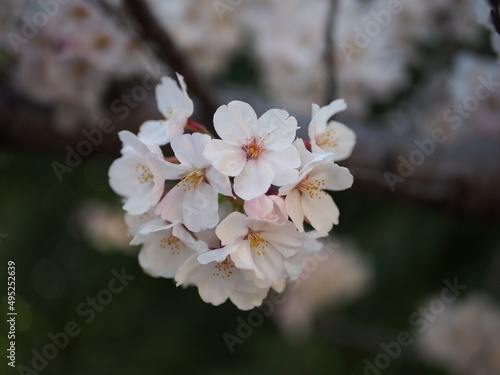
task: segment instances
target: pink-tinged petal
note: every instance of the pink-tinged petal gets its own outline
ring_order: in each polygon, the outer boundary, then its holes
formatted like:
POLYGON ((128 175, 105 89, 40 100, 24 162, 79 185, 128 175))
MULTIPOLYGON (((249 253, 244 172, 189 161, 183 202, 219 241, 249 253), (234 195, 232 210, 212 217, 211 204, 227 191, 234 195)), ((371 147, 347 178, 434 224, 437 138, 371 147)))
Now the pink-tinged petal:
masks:
POLYGON ((237 242, 242 240, 248 233, 248 226, 247 228, 248 217, 240 212, 233 212, 226 217, 216 228, 216 233, 217 237, 221 240, 222 245, 229 245, 237 242))
POLYGON ((240 146, 235 146, 227 143, 221 140, 211 140, 205 147, 203 154, 213 165, 216 169, 228 176, 236 176, 240 174, 246 163, 246 155, 240 146))
POLYGON ((123 209, 133 215, 138 215, 146 212, 151 207, 152 195, 152 186, 149 184, 142 184, 135 193, 135 194, 129 197, 124 204, 123 209))
POLYGON ((218 206, 218 195, 210 185, 202 181, 196 188, 186 191, 182 204, 182 214, 184 225, 190 230, 194 232, 198 232, 206 229, 215 227, 219 223, 218 206))
POLYGON ((334 224, 337 225, 339 221, 339 210, 331 197, 326 193, 322 195, 320 200, 318 196, 313 198, 306 194, 302 194, 302 208, 305 216, 313 227, 316 230, 320 233, 325 235, 330 232, 334 224))
POLYGON ((123 144, 122 151, 122 155, 127 149, 131 149, 140 154, 144 155, 150 152, 149 148, 135 135, 129 131, 124 130, 117 133, 120 139, 123 144))
POLYGON ((282 186, 294 182, 298 177, 299 172, 295 168, 300 167, 300 158, 299 153, 293 145, 290 145, 287 149, 280 151, 266 151, 262 158, 269 163, 273 169, 274 177, 272 181, 272 185, 282 186))
POLYGON ((344 99, 337 99, 332 102, 328 105, 324 107, 319 108, 312 119, 309 125, 308 133, 311 143, 315 143, 316 137, 325 132, 328 121, 332 116, 340 112, 346 110, 347 106, 344 99))
POLYGON ((164 120, 160 121, 150 120, 144 122, 141 126, 139 130, 138 137, 142 142, 151 144, 164 145, 167 143, 167 128, 164 123, 164 120))
POLYGON ((242 146, 247 138, 249 138, 253 135, 251 131, 257 128, 257 115, 251 106, 245 102, 237 101, 231 101, 228 105, 224 105, 218 108, 214 115, 214 126, 217 133, 221 139, 235 146, 242 146))
POLYGON ((263 195, 261 196, 244 202, 244 209, 247 214, 252 217, 262 219, 273 221, 283 221, 288 219, 288 215, 286 213, 286 209, 284 199, 276 196, 271 196, 263 195))
POLYGON ((197 169, 204 168, 211 163, 203 155, 203 151, 208 142, 212 139, 206 134, 195 133, 193 134, 187 134, 175 136, 171 141, 171 146, 175 155, 181 164, 192 166, 197 169))
POLYGON ((170 190, 160 202, 157 206, 155 212, 157 215, 161 215, 162 219, 175 223, 182 221, 182 203, 184 199, 185 193, 182 188, 177 185, 170 190))
POLYGON ((295 139, 297 128, 297 120, 286 111, 277 109, 270 109, 261 116, 258 120, 258 130, 252 133, 252 136, 265 138, 264 142, 266 149, 273 150, 283 150, 289 147, 295 139))
POLYGON ((347 168, 341 167, 334 163, 326 161, 327 162, 322 162, 315 166, 313 170, 309 174, 308 179, 315 180, 324 181, 324 185, 320 188, 327 190, 338 191, 347 189, 351 187, 353 183, 353 177, 347 168))
POLYGON ((274 177, 272 166, 265 160, 257 159, 255 160, 248 160, 243 169, 239 175, 234 178, 234 190, 236 194, 243 199, 246 200, 252 199, 260 196, 266 193, 270 187, 274 177))
POLYGON ((237 250, 232 253, 231 258, 237 268, 244 269, 254 271, 257 278, 264 280, 266 276, 262 271, 260 267, 257 266, 252 255, 252 248, 248 242, 249 241, 242 241, 237 244, 237 250))
POLYGON ((213 167, 208 167, 205 172, 205 176, 209 184, 214 188, 217 193, 227 196, 233 196, 232 190, 231 183, 228 176, 220 172, 213 167))
POLYGON ((304 220, 304 213, 302 207, 301 197, 301 193, 296 189, 289 192, 285 199, 286 208, 287 212, 291 219, 298 229, 299 231, 304 232, 304 228, 303 224, 304 220))

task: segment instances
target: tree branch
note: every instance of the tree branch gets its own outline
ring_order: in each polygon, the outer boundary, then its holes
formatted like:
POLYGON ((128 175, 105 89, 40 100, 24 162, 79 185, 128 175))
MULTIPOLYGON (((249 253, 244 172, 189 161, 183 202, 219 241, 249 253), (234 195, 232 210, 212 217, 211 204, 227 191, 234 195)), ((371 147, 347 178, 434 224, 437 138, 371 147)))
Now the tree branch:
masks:
MULTIPOLYGON (((204 112, 210 120, 220 104, 216 98, 216 93, 212 90, 202 81, 189 61, 175 43, 169 34, 158 23, 145 1, 133 0, 124 0, 124 3, 130 14, 131 18, 137 21, 136 31, 145 40, 151 42, 153 50, 157 57, 183 76, 189 89, 201 102, 205 110, 204 112)), ((209 130, 213 130, 212 126, 209 130)))

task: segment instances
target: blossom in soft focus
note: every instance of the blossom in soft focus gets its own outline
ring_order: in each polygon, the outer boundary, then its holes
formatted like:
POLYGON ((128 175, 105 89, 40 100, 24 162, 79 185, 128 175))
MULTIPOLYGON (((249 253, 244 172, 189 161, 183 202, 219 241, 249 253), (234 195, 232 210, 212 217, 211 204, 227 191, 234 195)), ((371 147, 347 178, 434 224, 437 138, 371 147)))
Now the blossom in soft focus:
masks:
MULTIPOLYGON (((270 109, 259 118, 249 104, 237 100, 219 107, 214 116, 214 127, 221 139, 211 139, 210 131, 201 124, 187 128, 194 133, 172 135, 177 131, 181 134, 193 111, 192 104, 186 93, 186 88, 180 76, 182 90, 170 79, 164 78, 156 91, 159 105, 174 105, 167 123, 157 122, 143 125, 138 137, 126 130, 119 133, 122 144, 122 157, 114 161, 109 170, 110 185, 124 200, 124 208, 133 245, 142 245, 138 263, 151 276, 175 279, 177 285, 195 285, 203 301, 217 306, 229 299, 240 309, 247 310, 260 305, 270 290, 282 293, 288 279, 297 280, 304 269, 307 257, 324 247, 320 241, 338 221, 339 211, 332 199, 323 189, 340 190, 350 187, 353 177, 347 170, 335 164, 335 154, 322 149, 320 153, 309 152, 301 139, 296 140, 297 120, 284 110, 270 109), (174 155, 165 158, 159 146, 169 142, 174 155), (304 220, 316 229, 304 234, 304 220), (178 124, 173 133, 166 129, 172 124, 178 124)), ((325 130, 329 108, 323 112, 325 130)))
POLYGON ((368 288, 372 275, 372 269, 368 261, 348 242, 337 237, 329 238, 318 243, 311 237, 309 241, 310 249, 304 252, 302 262, 308 265, 296 280, 290 282, 283 297, 284 303, 279 306, 275 317, 278 324, 290 338, 295 339, 305 338, 312 330, 314 321, 317 317, 330 308, 345 304, 362 295, 368 288))
POLYGON ((496 374, 500 373, 500 307, 486 295, 480 294, 472 294, 461 300, 457 300, 451 304, 447 305, 442 313, 436 316, 435 320, 429 323, 427 328, 417 335, 416 345, 420 354, 424 360, 443 367, 455 374, 466 375, 477 375, 496 374))
POLYGON ((154 173, 163 171, 167 174, 178 175, 170 180, 180 179, 180 182, 167 192, 165 196, 157 206, 156 211, 163 219, 172 222, 183 222, 188 229, 197 232, 214 227, 219 223, 218 206, 218 193, 228 196, 232 195, 230 182, 228 177, 217 171, 203 155, 202 151, 210 140, 208 135, 198 133, 175 136, 172 140, 171 146, 180 164, 173 164, 165 161, 157 163, 153 158, 151 167, 154 173))
POLYGON ((356 137, 354 132, 344 124, 336 121, 328 121, 332 116, 346 109, 347 106, 344 100, 340 99, 332 102, 327 106, 321 108, 317 105, 313 103, 312 110, 312 119, 309 125, 308 132, 311 144, 311 151, 317 153, 328 152, 334 154, 334 161, 340 161, 348 158, 351 154, 356 142, 356 137))
POLYGON ((175 135, 183 134, 185 126, 193 112, 193 103, 187 93, 187 89, 183 78, 179 73, 177 76, 180 86, 170 77, 162 77, 161 82, 155 89, 156 96, 157 108, 164 117, 164 120, 151 120, 144 122, 141 126, 138 136, 144 143, 151 143, 159 145, 164 145, 170 142, 175 135))
POLYGON ((205 148, 204 154, 213 164, 216 169, 228 176, 234 177, 234 192, 240 197, 246 200, 256 198, 266 193, 272 184, 277 185, 284 185, 294 180, 297 175, 296 169, 300 163, 299 154, 292 144, 296 134, 297 124, 296 119, 283 110, 271 109, 258 118, 255 112, 249 104, 238 101, 234 101, 222 106, 214 114, 214 127, 221 140, 212 140, 205 148))

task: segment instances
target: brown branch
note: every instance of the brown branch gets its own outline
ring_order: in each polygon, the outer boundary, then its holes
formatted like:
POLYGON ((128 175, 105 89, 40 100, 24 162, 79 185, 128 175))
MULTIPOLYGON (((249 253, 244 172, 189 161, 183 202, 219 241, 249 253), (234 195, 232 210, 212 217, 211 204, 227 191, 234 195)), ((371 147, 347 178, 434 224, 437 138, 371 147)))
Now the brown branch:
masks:
POLYGON ((160 26, 148 7, 147 2, 138 0, 124 0, 124 3, 131 17, 136 20, 136 31, 143 39, 150 42, 154 52, 159 59, 167 64, 175 71, 183 75, 190 92, 192 92, 201 102, 204 108, 204 114, 208 116, 206 120, 211 120, 213 114, 220 104, 216 98, 216 93, 208 87, 199 77, 189 60, 185 56, 165 29, 160 26))
POLYGON ((491 21, 497 33, 500 35, 500 0, 489 0, 490 8, 491 8, 490 13, 490 15, 491 21))

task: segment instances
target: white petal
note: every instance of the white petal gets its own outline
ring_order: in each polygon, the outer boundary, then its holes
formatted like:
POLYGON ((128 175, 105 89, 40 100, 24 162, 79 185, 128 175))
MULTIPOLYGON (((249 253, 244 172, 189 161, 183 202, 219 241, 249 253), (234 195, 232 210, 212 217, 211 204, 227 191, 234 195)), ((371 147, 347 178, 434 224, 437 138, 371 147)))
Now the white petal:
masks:
POLYGON ((351 187, 353 183, 353 177, 347 168, 341 167, 336 164, 332 162, 324 161, 315 166, 309 175, 309 179, 318 180, 324 180, 325 185, 321 188, 323 189, 335 191, 343 190, 347 189, 351 187))
POLYGON ((218 195, 210 185, 202 181, 197 187, 186 192, 182 204, 182 210, 183 222, 188 229, 194 232, 198 232, 206 229, 215 227, 219 223, 218 208, 218 195))
POLYGON ((205 148, 203 154, 213 165, 216 169, 228 176, 236 176, 240 174, 246 163, 246 155, 240 146, 235 146, 227 143, 221 140, 211 140, 205 148))
POLYGON ((233 196, 232 191, 231 183, 228 176, 220 172, 213 167, 208 167, 205 172, 205 176, 207 180, 217 193, 227 196, 233 196))
POLYGON ((309 221, 313 228, 322 234, 326 234, 331 231, 334 224, 338 224, 339 212, 338 208, 331 197, 326 193, 319 199, 318 197, 312 198, 305 194, 302 195, 302 207, 305 216, 309 221))
POLYGON ((203 150, 211 138, 205 134, 195 133, 193 134, 187 134, 175 136, 171 141, 171 146, 175 155, 181 164, 191 165, 198 169, 204 168, 211 163, 203 155, 203 150))
POLYGON ((309 125, 308 134, 312 144, 314 143, 317 136, 325 132, 328 120, 334 115, 339 112, 344 111, 347 107, 344 99, 337 99, 332 102, 328 105, 319 109, 314 116, 311 121, 309 125))
POLYGON ((282 150, 287 148, 291 145, 295 138, 297 129, 297 120, 286 111, 277 109, 271 109, 264 113, 258 120, 259 130, 251 135, 264 138, 266 149, 275 150, 282 150))
POLYGON ((157 215, 161 215, 162 219, 175 223, 182 221, 182 203, 184 199, 185 193, 182 188, 177 185, 171 189, 159 203, 156 208, 155 212, 157 215))
POLYGON ((302 207, 301 199, 301 195, 298 190, 294 189, 289 192, 285 199, 285 201, 287 212, 293 222, 299 230, 299 231, 304 232, 304 228, 303 224, 304 220, 304 213, 302 207))
POLYGON ((245 102, 237 101, 231 101, 228 105, 224 105, 218 108, 214 115, 214 126, 216 131, 220 138, 229 143, 236 146, 242 146, 245 142, 246 139, 252 136, 251 130, 257 129, 257 116, 251 106, 245 102))
POLYGON ((267 151, 262 157, 272 166, 274 177, 272 184, 278 186, 282 186, 294 182, 298 177, 299 172, 295 168, 299 167, 301 163, 299 153, 293 145, 290 145, 287 149, 280 151, 267 151))
POLYGON ((123 207, 123 209, 133 215, 138 215, 146 212, 151 207, 152 199, 152 185, 147 183, 140 186, 138 190, 131 196, 127 199, 123 207))
POLYGON ((123 145, 122 150, 122 154, 128 150, 133 150, 139 154, 144 155, 150 152, 149 148, 134 134, 127 130, 123 130, 118 133, 118 135, 123 145))
POLYGON ((237 268, 244 269, 254 271, 257 278, 264 280, 266 276, 256 264, 252 255, 252 248, 248 242, 249 241, 242 241, 236 245, 237 247, 237 251, 233 251, 235 252, 230 256, 237 268))
POLYGON ((234 178, 234 192, 240 197, 245 200, 249 200, 260 196, 266 193, 269 189, 274 178, 273 170, 270 164, 265 160, 258 159, 256 160, 248 160, 243 169, 239 175, 234 178))
POLYGON ((335 136, 337 139, 337 146, 333 147, 323 147, 323 150, 327 152, 331 152, 335 154, 334 161, 339 161, 347 159, 351 154, 354 147, 356 143, 356 135, 354 131, 345 125, 335 121, 333 121, 328 124, 327 129, 335 132, 335 136))
POLYGON ((186 123, 187 119, 193 112, 193 104, 191 100, 187 95, 187 93, 180 89, 176 82, 171 77, 162 77, 161 82, 155 89, 158 110, 162 113, 163 116, 175 126, 183 125, 186 123))
POLYGON ((216 231, 217 236, 221 241, 222 245, 227 245, 235 243, 243 239, 248 233, 248 225, 247 227, 248 217, 240 212, 234 212, 230 214, 217 226, 216 231))
POLYGON ((164 126, 164 121, 149 120, 144 122, 141 126, 139 130, 138 137, 142 142, 160 145, 165 145, 167 142, 167 129, 165 125, 164 126))
POLYGON ((289 257, 297 253, 302 247, 304 243, 305 239, 304 234, 297 231, 295 225, 291 222, 287 221, 277 230, 267 231, 263 231, 262 235, 263 235, 268 242, 278 251, 285 257, 289 257))

